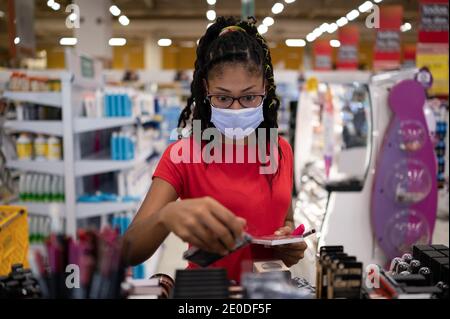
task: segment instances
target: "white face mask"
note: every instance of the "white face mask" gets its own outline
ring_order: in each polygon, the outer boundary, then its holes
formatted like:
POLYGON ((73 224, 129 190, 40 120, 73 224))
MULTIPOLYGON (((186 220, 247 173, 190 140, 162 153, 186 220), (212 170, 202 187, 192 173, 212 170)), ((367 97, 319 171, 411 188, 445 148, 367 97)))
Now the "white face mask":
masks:
POLYGON ((237 139, 242 139, 248 136, 264 121, 263 108, 264 99, 259 106, 255 107, 236 110, 232 109, 223 109, 217 108, 211 105, 211 121, 220 132, 230 139, 236 138, 237 139))

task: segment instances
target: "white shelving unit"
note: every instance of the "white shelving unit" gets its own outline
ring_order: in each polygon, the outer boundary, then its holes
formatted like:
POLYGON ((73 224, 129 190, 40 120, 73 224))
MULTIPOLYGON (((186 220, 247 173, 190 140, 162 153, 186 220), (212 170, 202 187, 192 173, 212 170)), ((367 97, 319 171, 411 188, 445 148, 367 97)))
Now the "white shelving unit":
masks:
POLYGON ((59 161, 7 160, 7 167, 26 172, 33 172, 64 176, 65 182, 65 201, 45 203, 37 202, 18 202, 13 204, 26 206, 31 214, 44 215, 63 218, 65 226, 65 232, 70 235, 76 236, 77 221, 81 219, 102 216, 117 212, 137 210, 141 202, 116 202, 78 203, 77 198, 83 191, 83 184, 81 178, 85 176, 130 169, 146 160, 153 152, 153 148, 137 155, 135 159, 127 161, 121 161, 111 160, 109 154, 103 153, 84 157, 80 156, 82 145, 81 133, 103 130, 151 121, 159 120, 150 116, 142 117, 82 118, 82 104, 81 97, 88 92, 92 93, 103 86, 103 71, 99 62, 84 56, 82 57, 71 50, 66 50, 66 57, 67 71, 60 71, 56 73, 54 71, 40 72, 41 76, 58 77, 61 81, 61 92, 21 92, 5 91, 3 97, 13 101, 33 103, 62 109, 62 120, 42 121, 6 121, 5 126, 10 132, 28 132, 59 136, 63 142, 63 159, 59 161))

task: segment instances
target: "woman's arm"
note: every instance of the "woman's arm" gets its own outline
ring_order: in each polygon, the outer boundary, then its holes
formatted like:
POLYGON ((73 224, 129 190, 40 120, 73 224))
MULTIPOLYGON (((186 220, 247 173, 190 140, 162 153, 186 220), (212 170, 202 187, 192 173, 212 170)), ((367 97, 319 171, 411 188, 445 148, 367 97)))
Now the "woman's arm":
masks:
POLYGON ((161 216, 161 211, 168 203, 176 201, 178 196, 174 188, 167 182, 159 178, 155 178, 143 202, 130 226, 124 236, 124 256, 126 263, 133 265, 140 263, 151 257, 168 235, 169 231, 163 224, 161 216))
POLYGON ((150 189, 136 216, 124 236, 124 257, 127 264, 135 265, 144 261, 152 255, 166 238, 171 231, 184 241, 211 252, 226 254, 234 248, 236 239, 242 235, 246 222, 241 218, 237 217, 226 208, 215 200, 209 197, 176 201, 178 196, 172 185, 160 178, 154 178, 150 189))

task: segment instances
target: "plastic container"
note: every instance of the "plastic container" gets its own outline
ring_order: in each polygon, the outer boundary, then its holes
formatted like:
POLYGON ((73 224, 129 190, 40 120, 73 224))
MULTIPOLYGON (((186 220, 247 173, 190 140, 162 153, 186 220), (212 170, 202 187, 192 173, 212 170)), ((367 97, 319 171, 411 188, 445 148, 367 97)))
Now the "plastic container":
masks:
POLYGON ((32 158, 32 153, 33 153, 31 140, 27 134, 23 133, 22 133, 17 140, 16 145, 17 156, 19 160, 31 160, 32 158))
POLYGON ((61 148, 61 143, 60 139, 54 136, 50 136, 47 140, 48 148, 47 155, 47 159, 50 160, 57 161, 62 159, 61 148))
POLYGON ((34 143, 34 150, 35 160, 46 160, 47 158, 47 150, 48 152, 47 142, 46 138, 42 135, 39 135, 35 138, 34 143))

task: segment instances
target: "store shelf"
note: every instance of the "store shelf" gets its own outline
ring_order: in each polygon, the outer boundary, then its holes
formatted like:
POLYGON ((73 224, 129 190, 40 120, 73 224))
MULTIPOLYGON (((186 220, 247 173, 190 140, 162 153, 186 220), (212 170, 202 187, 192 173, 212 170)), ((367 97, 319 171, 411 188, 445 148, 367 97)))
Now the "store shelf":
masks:
POLYGON ((74 124, 74 129, 76 133, 80 133, 110 128, 123 126, 126 125, 130 125, 136 123, 136 118, 132 117, 113 117, 109 118, 79 118, 75 119, 74 124))
POLYGON ((13 205, 23 206, 27 207, 28 213, 34 215, 34 214, 38 215, 49 216, 58 216, 64 217, 64 203, 56 202, 47 203, 37 202, 15 202, 10 204, 13 205))
POLYGON ((149 156, 153 154, 153 148, 149 148, 147 151, 140 154, 133 160, 116 160, 106 159, 109 154, 105 153, 98 154, 88 158, 76 161, 75 166, 75 176, 83 176, 103 173, 128 169, 132 168, 138 164, 144 162, 149 156))
POLYGON ((62 107, 62 94, 59 92, 23 92, 5 91, 3 96, 8 99, 13 100, 32 103, 49 106, 58 107, 62 107))
POLYGON ((6 165, 8 168, 17 169, 24 171, 50 174, 64 176, 64 161, 45 161, 23 160, 12 160, 8 161, 6 165))
POLYGON ((46 121, 42 120, 30 121, 18 121, 15 120, 11 121, 6 121, 4 125, 5 128, 15 131, 25 132, 40 133, 49 135, 62 136, 63 132, 63 127, 61 121, 46 121))
POLYGON ((94 217, 124 211, 131 210, 135 210, 138 206, 140 202, 102 202, 98 203, 76 203, 76 215, 78 219, 94 217))

